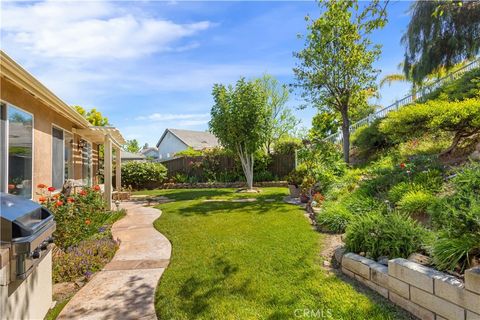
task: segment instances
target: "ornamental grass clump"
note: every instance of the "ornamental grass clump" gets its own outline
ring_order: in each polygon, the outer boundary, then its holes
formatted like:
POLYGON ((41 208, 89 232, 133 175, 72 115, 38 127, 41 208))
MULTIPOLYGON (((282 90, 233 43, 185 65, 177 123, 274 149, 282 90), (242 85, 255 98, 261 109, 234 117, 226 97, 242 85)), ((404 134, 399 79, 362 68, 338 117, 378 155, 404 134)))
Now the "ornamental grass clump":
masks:
POLYGON ((356 253, 363 253, 367 256, 375 259, 381 256, 386 256, 390 258, 394 258, 401 257, 406 258, 411 254, 422 250, 428 236, 426 229, 421 226, 415 221, 407 215, 394 212, 395 213, 385 214, 374 213, 360 216, 352 221, 346 229, 346 234, 345 241, 347 250, 356 253))

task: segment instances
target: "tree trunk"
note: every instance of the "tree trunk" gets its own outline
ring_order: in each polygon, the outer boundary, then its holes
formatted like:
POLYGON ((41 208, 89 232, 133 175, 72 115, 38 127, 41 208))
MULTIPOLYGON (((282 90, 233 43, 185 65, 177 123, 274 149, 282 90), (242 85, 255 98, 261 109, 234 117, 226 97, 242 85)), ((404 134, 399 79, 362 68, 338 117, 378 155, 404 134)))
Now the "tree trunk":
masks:
POLYGON ((242 146, 238 146, 237 149, 238 154, 241 162, 242 168, 243 171, 246 178, 247 186, 249 190, 253 189, 253 172, 254 158, 253 154, 249 154, 243 150, 242 146))
POLYGON ((349 130, 350 122, 348 116, 348 112, 349 111, 345 110, 341 112, 342 118, 342 124, 343 144, 343 150, 344 160, 348 165, 350 159, 349 155, 350 147, 350 134, 349 130))

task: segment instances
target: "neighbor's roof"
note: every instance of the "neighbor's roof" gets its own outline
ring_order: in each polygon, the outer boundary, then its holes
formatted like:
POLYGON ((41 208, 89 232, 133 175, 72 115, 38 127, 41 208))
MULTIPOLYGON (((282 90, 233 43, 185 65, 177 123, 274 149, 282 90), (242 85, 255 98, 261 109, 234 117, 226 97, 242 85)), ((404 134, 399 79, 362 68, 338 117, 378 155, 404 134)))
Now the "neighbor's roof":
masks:
POLYGON ((142 154, 138 153, 134 153, 122 150, 121 151, 121 159, 124 160, 145 160, 146 158, 146 156, 142 154))
POLYGON ((156 146, 159 147, 160 144, 165 136, 167 132, 170 132, 183 142, 188 146, 194 149, 198 149, 211 148, 215 147, 220 146, 218 139, 212 134, 208 132, 202 131, 198 131, 178 129, 166 129, 156 146))

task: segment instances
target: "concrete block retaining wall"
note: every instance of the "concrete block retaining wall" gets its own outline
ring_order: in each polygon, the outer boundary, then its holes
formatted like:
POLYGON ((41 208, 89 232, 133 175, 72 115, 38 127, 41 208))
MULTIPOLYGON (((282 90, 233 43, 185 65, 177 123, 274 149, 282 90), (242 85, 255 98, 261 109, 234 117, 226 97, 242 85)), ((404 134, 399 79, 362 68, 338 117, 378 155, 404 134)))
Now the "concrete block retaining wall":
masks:
POLYGON ((405 259, 400 258, 389 260, 388 266, 380 264, 375 261, 353 253, 344 253, 340 249, 335 255, 336 260, 340 263, 342 272, 348 276, 362 283, 420 319, 435 320, 449 319, 454 320, 480 320, 480 267, 473 268, 466 271, 464 282, 455 277, 405 259))

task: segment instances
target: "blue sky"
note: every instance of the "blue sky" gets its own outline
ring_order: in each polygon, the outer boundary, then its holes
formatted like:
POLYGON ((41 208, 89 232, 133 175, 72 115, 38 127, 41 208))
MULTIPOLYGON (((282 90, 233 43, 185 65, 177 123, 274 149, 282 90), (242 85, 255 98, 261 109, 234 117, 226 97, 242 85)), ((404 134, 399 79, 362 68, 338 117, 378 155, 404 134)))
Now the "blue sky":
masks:
MULTIPOLYGON (((166 127, 199 130, 207 130, 210 110, 212 105, 211 90, 214 83, 234 83, 241 75, 249 78, 271 73, 284 83, 292 83, 294 79, 292 69, 296 62, 292 53, 301 49, 304 42, 296 37, 306 31, 305 15, 319 16, 318 4, 310 1, 278 2, 197 2, 124 1, 108 2, 91 1, 76 2, 47 1, 43 2, 2 2, 1 19, 1 48, 41 81, 68 104, 81 105, 88 109, 95 107, 107 116, 112 124, 118 127, 127 139, 137 138, 140 143, 155 144, 166 127)), ((392 1, 388 6, 389 25, 374 34, 374 41, 383 45, 383 53, 376 66, 385 74, 396 72, 398 63, 402 61, 404 51, 399 42, 409 20, 407 13, 409 2, 392 1)), ((407 84, 396 84, 381 90, 380 104, 386 105, 408 93, 407 84)), ((294 110, 303 127, 309 128, 315 109, 294 110)), ((299 95, 292 94, 289 104, 294 108, 300 104, 299 95)))

